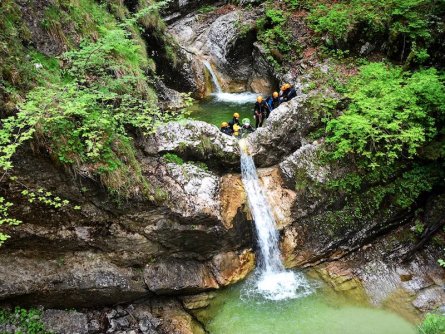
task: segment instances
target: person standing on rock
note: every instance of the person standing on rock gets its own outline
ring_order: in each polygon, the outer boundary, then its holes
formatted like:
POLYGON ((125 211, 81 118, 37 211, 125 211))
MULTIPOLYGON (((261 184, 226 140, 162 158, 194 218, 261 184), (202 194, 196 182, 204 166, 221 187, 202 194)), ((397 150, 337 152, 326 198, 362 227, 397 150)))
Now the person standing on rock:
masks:
POLYGON ((278 92, 273 92, 272 99, 272 108, 271 108, 272 110, 276 109, 280 105, 280 101, 279 94, 278 92))
POLYGON ((268 106, 265 101, 264 101, 262 96, 258 96, 254 108, 254 115, 256 122, 256 128, 261 127, 265 118, 267 118, 270 113, 270 110, 268 106))
POLYGON ((233 116, 232 120, 228 123, 230 127, 232 132, 234 132, 234 126, 235 124, 239 126, 240 127, 241 127, 240 120, 239 122, 240 116, 240 114, 238 113, 234 113, 233 116))

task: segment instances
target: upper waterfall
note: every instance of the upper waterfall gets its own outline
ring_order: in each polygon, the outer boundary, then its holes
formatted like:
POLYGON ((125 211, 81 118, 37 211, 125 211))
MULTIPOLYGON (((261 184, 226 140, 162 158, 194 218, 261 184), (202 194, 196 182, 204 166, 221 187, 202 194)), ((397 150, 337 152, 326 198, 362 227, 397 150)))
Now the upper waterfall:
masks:
POLYGON ((211 76, 213 85, 215 86, 216 93, 221 93, 223 92, 218 80, 218 79, 209 62, 207 61, 202 62, 209 72, 211 76))

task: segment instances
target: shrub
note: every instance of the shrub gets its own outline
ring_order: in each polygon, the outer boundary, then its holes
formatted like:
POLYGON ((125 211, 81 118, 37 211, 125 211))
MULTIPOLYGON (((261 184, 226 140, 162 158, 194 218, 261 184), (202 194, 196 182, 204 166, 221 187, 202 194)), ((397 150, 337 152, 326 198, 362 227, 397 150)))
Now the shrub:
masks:
POLYGON ((163 157, 166 161, 170 163, 174 163, 178 165, 182 165, 184 164, 184 160, 180 157, 175 154, 171 153, 165 153, 163 157))
POLYGON ((348 109, 339 117, 328 122, 326 128, 328 132, 327 143, 331 145, 332 158, 336 159, 345 157, 351 154, 358 156, 362 159, 364 166, 371 169, 384 165, 388 165, 403 156, 409 158, 416 156, 419 148, 424 144, 433 140, 439 133, 442 127, 445 116, 445 87, 440 76, 435 69, 422 70, 415 73, 404 72, 400 67, 394 67, 379 63, 373 63, 361 67, 360 74, 349 82, 347 95, 351 100, 348 109))
POLYGON ((437 314, 434 314, 428 313, 425 317, 422 323, 418 326, 418 330, 419 334, 441 334, 445 333, 445 316, 437 314))
POLYGON ((42 312, 37 309, 31 309, 27 310, 19 307, 16 307, 13 312, 8 310, 0 309, 0 330, 3 334, 5 326, 14 327, 15 333, 38 334, 51 334, 51 332, 47 331, 44 325, 41 320, 42 312))

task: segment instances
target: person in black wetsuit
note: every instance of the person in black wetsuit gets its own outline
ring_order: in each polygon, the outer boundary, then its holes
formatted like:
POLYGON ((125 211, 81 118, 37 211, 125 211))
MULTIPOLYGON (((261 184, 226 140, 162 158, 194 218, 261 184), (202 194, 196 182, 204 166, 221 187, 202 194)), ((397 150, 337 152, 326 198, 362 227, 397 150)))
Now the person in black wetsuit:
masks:
POLYGON ((278 92, 273 92, 272 99, 272 110, 276 109, 280 105, 280 101, 279 94, 278 92))
POLYGON ((270 110, 266 102, 264 101, 262 96, 258 96, 254 108, 254 115, 256 122, 256 128, 261 127, 265 118, 267 118, 270 113, 270 110))
POLYGON ((222 122, 221 125, 220 131, 225 134, 231 136, 233 132, 228 123, 226 122, 222 122))
POLYGON ((289 101, 293 98, 296 97, 296 91, 294 87, 287 83, 285 83, 281 88, 281 95, 280 102, 282 102, 280 103, 289 101))
POLYGON ((228 124, 231 129, 233 133, 234 131, 234 125, 236 124, 241 127, 240 121, 239 120, 240 116, 239 113, 234 113, 233 116, 232 120, 228 123, 228 124))

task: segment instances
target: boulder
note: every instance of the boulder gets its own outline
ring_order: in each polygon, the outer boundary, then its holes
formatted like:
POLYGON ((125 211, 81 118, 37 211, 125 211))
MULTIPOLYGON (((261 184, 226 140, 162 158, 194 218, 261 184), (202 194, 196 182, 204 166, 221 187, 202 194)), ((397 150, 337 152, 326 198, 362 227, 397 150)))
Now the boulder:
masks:
POLYGON ((139 145, 146 154, 150 155, 154 155, 165 152, 174 152, 187 160, 204 161, 210 166, 217 168, 233 168, 239 166, 239 149, 237 139, 233 137, 225 135, 215 126, 205 122, 199 121, 186 121, 182 122, 171 122, 165 125, 159 126, 154 134, 146 137, 139 142, 139 145))
POLYGON ((245 278, 255 267, 255 254, 250 250, 244 250, 243 252, 239 253, 232 252, 222 253, 215 256, 212 261, 212 267, 214 275, 218 283, 222 286, 226 286, 237 282, 245 278))
POLYGON ((304 104, 305 99, 304 96, 299 96, 288 102, 283 103, 271 113, 263 126, 247 137, 250 152, 253 156, 257 167, 269 167, 279 163, 282 159, 301 147, 305 137, 318 123, 313 114, 308 106, 304 104))

